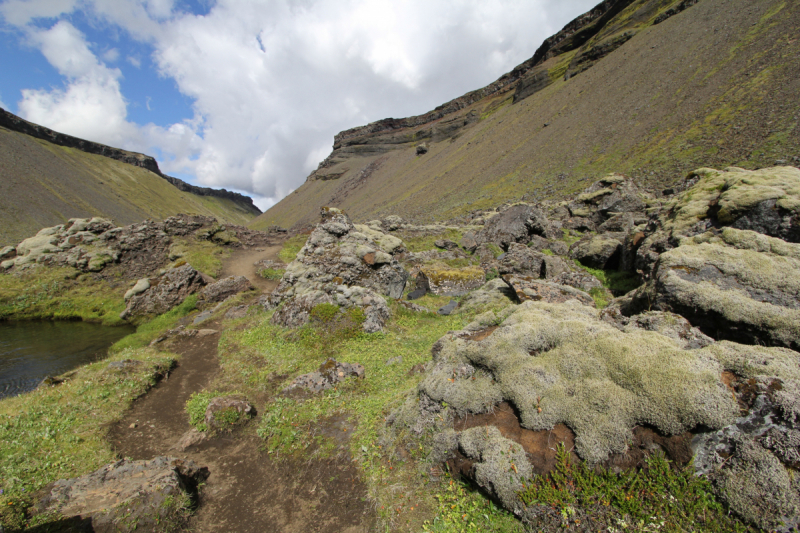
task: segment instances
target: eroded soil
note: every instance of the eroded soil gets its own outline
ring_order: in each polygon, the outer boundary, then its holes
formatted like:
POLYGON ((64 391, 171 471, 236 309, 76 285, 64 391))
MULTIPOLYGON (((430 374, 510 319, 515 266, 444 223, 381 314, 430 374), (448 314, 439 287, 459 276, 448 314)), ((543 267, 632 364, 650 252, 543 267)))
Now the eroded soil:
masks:
MULTIPOLYGON (((327 459, 312 459, 304 462, 276 461, 261 449, 263 441, 254 435, 253 428, 259 424, 259 414, 241 431, 214 437, 179 452, 178 441, 190 428, 184 406, 191 394, 209 387, 220 370, 217 353, 220 332, 203 337, 176 337, 167 347, 182 357, 172 373, 149 393, 135 402, 123 419, 109 428, 108 438, 122 458, 149 459, 163 454, 189 459, 210 469, 210 476, 200 492, 198 506, 189 524, 189 530, 200 532, 361 532, 369 530, 374 521, 366 490, 345 446, 340 447, 339 456, 327 459)), ((262 292, 275 284, 256 276, 253 263, 260 259, 275 259, 279 246, 258 250, 243 250, 233 255, 224 267, 223 275, 246 275, 262 292)), ((216 320, 203 326, 219 331, 223 324, 216 320)), ((336 420, 329 429, 335 433, 336 420)))

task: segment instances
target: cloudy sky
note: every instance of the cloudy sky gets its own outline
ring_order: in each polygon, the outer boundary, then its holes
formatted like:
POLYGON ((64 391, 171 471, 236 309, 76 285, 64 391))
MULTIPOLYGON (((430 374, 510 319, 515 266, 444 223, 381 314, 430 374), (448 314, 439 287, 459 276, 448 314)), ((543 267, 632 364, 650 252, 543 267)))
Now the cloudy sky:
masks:
POLYGON ((330 152, 335 133, 384 118, 421 114, 450 99, 487 84, 531 56, 544 39, 599 1, 589 0, 0 0, 0 106, 29 120, 68 134, 156 156, 163 171, 199 185, 228 188, 249 194, 263 210, 293 190, 330 152))

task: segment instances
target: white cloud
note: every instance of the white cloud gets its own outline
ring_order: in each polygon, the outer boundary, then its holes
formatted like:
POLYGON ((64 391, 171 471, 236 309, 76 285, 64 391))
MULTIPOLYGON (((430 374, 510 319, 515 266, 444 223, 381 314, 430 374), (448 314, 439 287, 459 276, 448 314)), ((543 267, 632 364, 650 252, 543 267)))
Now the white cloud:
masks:
MULTIPOLYGON (((195 175, 201 184, 250 191, 265 205, 293 191, 329 152, 335 132, 389 116, 399 117, 423 113, 452 98, 485 85, 531 56, 540 43, 572 18, 592 7, 597 0, 472 0, 433 2, 426 0, 251 0, 220 0, 202 17, 183 12, 173 0, 83 0, 83 13, 128 32, 132 38, 150 46, 160 75, 174 80, 179 91, 193 100, 195 117, 172 127, 136 126, 126 121, 125 99, 120 91, 120 72, 100 64, 76 29, 64 20, 38 35, 41 52, 67 79, 66 89, 25 91, 23 101, 30 116, 50 117, 71 132, 91 130, 107 141, 144 151, 158 146, 163 170, 195 175), (98 121, 101 111, 107 114, 105 124, 98 121)), ((38 17, 69 11, 70 2, 51 0, 29 3, 12 0, 0 5, 7 22, 24 25, 38 17)), ((125 60, 140 69, 140 57, 128 55, 125 60)))
POLYGON ((5 18, 7 22, 16 26, 23 26, 35 19, 40 18, 54 18, 66 13, 72 12, 76 5, 76 0, 8 0, 0 6, 0 14, 5 18))
POLYGON ((102 54, 104 61, 113 63, 119 59, 120 54, 118 48, 111 48, 107 50, 102 54))

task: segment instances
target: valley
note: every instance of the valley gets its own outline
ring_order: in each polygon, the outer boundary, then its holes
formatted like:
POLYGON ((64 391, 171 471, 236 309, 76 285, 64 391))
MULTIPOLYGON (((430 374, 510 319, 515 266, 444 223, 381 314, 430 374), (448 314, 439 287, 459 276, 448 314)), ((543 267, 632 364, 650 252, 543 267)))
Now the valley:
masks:
POLYGON ((800 527, 800 150, 798 142, 798 4, 774 0, 605 0, 545 41, 529 60, 491 84, 419 116, 375 122, 338 133, 331 153, 299 188, 264 213, 239 194, 200 188, 162 174, 154 158, 70 137, 8 115, 0 128, 4 220, 0 254, 0 319, 4 326, 44 320, 128 328, 100 359, 51 376, 0 401, 0 531, 556 532, 625 531, 790 532, 800 527))

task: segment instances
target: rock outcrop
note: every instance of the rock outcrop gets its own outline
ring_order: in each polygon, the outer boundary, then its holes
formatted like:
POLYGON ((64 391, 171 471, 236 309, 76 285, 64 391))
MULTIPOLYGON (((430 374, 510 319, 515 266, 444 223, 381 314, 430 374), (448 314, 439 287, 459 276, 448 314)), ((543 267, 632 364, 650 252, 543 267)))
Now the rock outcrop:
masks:
POLYGON ((366 317, 363 327, 366 332, 379 331, 390 315, 384 297, 401 298, 408 274, 391 255, 404 249, 401 240, 366 226, 354 225, 346 214, 334 208, 322 208, 322 222, 313 230, 306 243, 297 256, 287 267, 280 284, 266 301, 268 307, 279 307, 273 316, 274 323, 292 327, 305 323, 314 307, 321 304, 333 304, 346 308, 358 307, 364 310, 366 317))
POLYGON ((209 476, 208 468, 198 466, 192 462, 169 457, 159 457, 152 460, 138 461, 121 460, 82 477, 57 481, 44 498, 35 507, 36 513, 55 512, 66 517, 79 517, 90 522, 92 531, 101 532, 158 531, 172 531, 183 526, 191 511, 190 496, 197 492, 197 486, 209 476))

